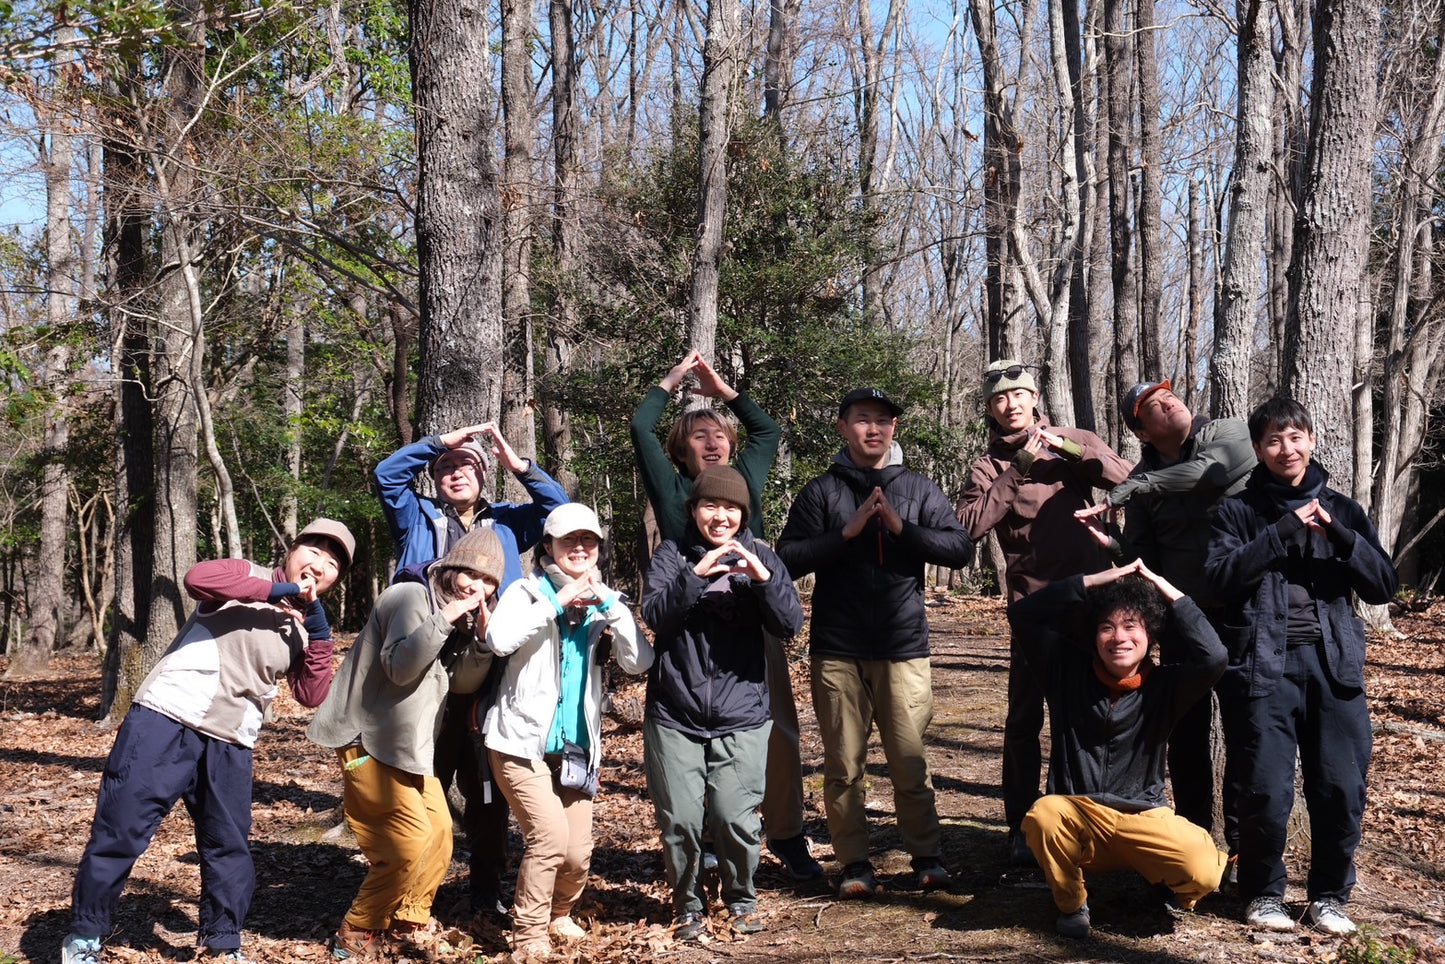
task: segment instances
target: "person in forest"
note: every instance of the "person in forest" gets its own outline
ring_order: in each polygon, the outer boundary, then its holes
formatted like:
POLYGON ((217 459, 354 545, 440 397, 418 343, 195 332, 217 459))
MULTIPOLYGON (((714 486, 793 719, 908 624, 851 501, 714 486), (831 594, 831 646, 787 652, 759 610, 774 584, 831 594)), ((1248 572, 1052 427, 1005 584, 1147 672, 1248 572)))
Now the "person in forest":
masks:
POLYGON ((621 594, 605 586, 597 569, 603 532, 592 508, 568 502, 548 515, 536 568, 504 592, 488 625, 487 642, 493 653, 506 659, 497 698, 486 714, 484 732, 491 770, 518 820, 526 846, 518 871, 513 917, 513 960, 519 964, 551 958, 553 938, 564 943, 584 940, 587 931, 570 915, 585 886, 591 860, 593 799, 600 785, 603 662, 611 656, 626 673, 645 673, 653 662, 653 649, 638 628, 621 594))
MULTIPOLYGON (((1100 546, 1079 541, 1074 512, 1092 506, 1092 488, 1109 489, 1127 477, 1132 467, 1094 433, 1081 429, 1052 426, 1038 412, 1039 392, 1033 375, 1017 360, 1005 359, 990 363, 984 371, 982 389, 991 421, 988 450, 974 462, 955 513, 975 544, 993 530, 1005 559, 1008 601, 1015 602, 1052 581, 1078 573, 1095 572, 1109 567, 1108 555, 1100 546)), ((1040 735, 1044 720, 1044 696, 1036 676, 1026 664, 1015 639, 1011 639, 1002 771, 1002 784, 1010 859, 1020 865, 1034 860, 1020 831, 1022 819, 1039 795, 1041 763, 1040 735)))
POLYGON ((435 950, 431 906, 448 869, 452 852, 452 821, 441 785, 434 773, 434 748, 448 693, 474 693, 482 684, 493 660, 484 635, 505 564, 500 541, 490 528, 473 528, 442 559, 406 569, 399 580, 382 592, 367 622, 342 663, 331 691, 307 730, 308 739, 335 750, 342 770, 344 815, 369 863, 368 873, 332 941, 332 958, 366 960, 374 956, 385 933, 425 950, 435 950))
MULTIPOLYGON (((685 507, 695 480, 709 466, 732 464, 746 482, 749 496, 745 523, 754 537, 764 537, 762 496, 781 436, 781 429, 746 393, 733 390, 694 349, 650 388, 633 417, 630 429, 641 477, 653 510, 661 539, 682 540, 691 524, 685 507), (665 447, 655 433, 671 396, 689 375, 695 378, 698 395, 721 400, 747 431, 746 442, 739 444, 737 431, 729 419, 713 408, 696 408, 681 414, 672 425, 665 447)), ((812 857, 804 830, 804 799, 797 713, 785 645, 777 637, 764 633, 772 725, 768 739, 767 770, 761 813, 768 848, 797 881, 822 878, 824 868, 812 857)))
POLYGON ((794 578, 815 572, 810 638, 812 694, 824 748, 824 803, 836 858, 843 865, 838 894, 844 898, 872 897, 878 891, 870 858, 865 794, 867 743, 876 723, 893 785, 898 830, 922 890, 947 888, 952 880, 942 861, 942 834, 922 736, 933 716, 928 630, 923 592, 925 564, 961 568, 971 559, 973 546, 945 496, 930 479, 903 468, 901 449, 893 441, 902 408, 876 387, 850 390, 840 401, 835 427, 845 444, 825 473, 808 482, 793 503, 776 551, 794 578))
POLYGON ((1164 786, 1166 743, 1176 721, 1208 690, 1224 669, 1226 655, 1222 644, 1197 604, 1137 559, 1128 565, 1060 580, 1009 604, 1009 619, 1014 636, 1047 697, 1051 725, 1051 754, 1048 793, 1033 803, 1021 826, 1060 911, 1056 926, 1062 936, 1087 937, 1092 924, 1084 874, 1131 869, 1172 892, 1175 905, 1186 911, 1217 888, 1229 858, 1216 847, 1209 833, 1169 808, 1164 786), (1178 660, 1155 665, 1149 651, 1165 638, 1174 638, 1178 660))
MULTIPOLYGON (((521 554, 536 544, 549 511, 568 501, 564 488, 531 460, 520 458, 502 436, 496 423, 486 422, 427 437, 401 448, 377 465, 374 474, 388 526, 398 550, 397 579, 409 568, 442 557, 476 526, 491 528, 501 541, 504 565, 499 593, 522 575, 521 554), (484 498, 487 472, 493 460, 516 477, 531 497, 530 503, 490 502, 484 498), (430 470, 437 497, 421 497, 414 488, 417 477, 430 470)), ((494 687, 485 684, 478 693, 449 696, 442 730, 435 742, 435 770, 445 793, 454 782, 463 799, 462 821, 469 852, 469 888, 472 911, 504 918, 507 906, 501 884, 508 858, 508 807, 501 793, 490 792, 480 744, 479 722, 487 708, 482 702, 494 687)))
MULTIPOLYGON (((1216 605, 1203 570, 1213 515, 1226 497, 1241 490, 1256 461, 1246 426, 1242 420, 1194 417, 1166 380, 1136 383, 1121 399, 1121 418, 1141 443, 1141 457, 1128 478, 1110 490, 1100 505, 1077 513, 1119 561, 1139 558, 1195 601, 1212 620, 1217 618, 1216 605), (1100 515, 1122 508, 1125 520, 1124 537, 1106 535, 1097 523, 1100 515)), ((1215 773, 1210 741, 1213 701, 1206 695, 1177 723, 1169 744, 1168 769, 1177 813, 1209 831, 1214 829, 1215 773)), ((1237 847, 1230 762, 1227 756, 1223 787, 1224 837, 1232 853, 1237 847)), ((1172 638, 1161 640, 1165 660, 1174 659, 1172 638)))
POLYGON ((203 957, 245 962, 240 936, 257 882, 249 845, 254 746, 283 674, 299 704, 314 708, 325 700, 332 681, 332 633, 319 597, 336 583, 354 556, 355 539, 344 524, 320 517, 299 532, 280 565, 272 569, 243 559, 225 558, 196 564, 184 576, 185 591, 198 605, 137 690, 105 764, 91 831, 72 888, 72 922, 61 948, 61 964, 97 964, 124 886, 137 860, 176 801, 182 799, 194 823, 201 876, 198 943, 203 957))
POLYGON ((697 940, 706 928, 707 901, 702 874, 702 845, 705 819, 719 860, 720 892, 734 933, 755 933, 763 929, 753 880, 760 853, 761 829, 756 807, 762 802, 770 720, 765 637, 790 638, 802 627, 802 609, 789 574, 775 553, 746 529, 750 491, 741 473, 725 464, 705 468, 696 478, 686 504, 693 520, 683 538, 664 541, 654 555, 645 580, 643 615, 654 632, 655 658, 648 677, 644 737, 648 792, 654 804, 679 940, 697 940))
POLYGON ((1298 756, 1311 829, 1306 917, 1316 928, 1336 936, 1353 933, 1356 926, 1345 911, 1355 880, 1354 854, 1360 839, 1373 737, 1364 687, 1365 635, 1352 601, 1383 606, 1398 589, 1398 576, 1361 505, 1328 486, 1329 474, 1312 458, 1317 444, 1308 410, 1292 399, 1277 397, 1256 408, 1247 424, 1258 463, 1242 492, 1224 502, 1214 520, 1206 565, 1207 577, 1230 616, 1220 622, 1231 659, 1218 689, 1225 737, 1238 789, 1238 886, 1249 924, 1271 930, 1291 930, 1296 920, 1285 907, 1287 822, 1295 799, 1293 760, 1298 756))

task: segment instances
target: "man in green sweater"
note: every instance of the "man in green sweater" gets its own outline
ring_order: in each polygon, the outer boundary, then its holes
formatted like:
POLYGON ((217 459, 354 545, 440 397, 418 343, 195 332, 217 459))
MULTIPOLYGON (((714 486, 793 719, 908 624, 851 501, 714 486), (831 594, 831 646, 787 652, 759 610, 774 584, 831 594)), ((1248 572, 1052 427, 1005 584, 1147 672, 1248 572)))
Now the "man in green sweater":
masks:
MULTIPOLYGON (((749 530, 760 539, 763 535, 762 493, 779 444, 781 429, 751 398, 728 385, 694 349, 649 389, 631 421, 631 434, 639 468, 661 539, 682 539, 688 524, 686 502, 696 477, 709 466, 731 464, 745 478, 751 503, 747 514, 749 530), (712 408, 699 408, 683 413, 671 427, 665 449, 656 432, 669 400, 690 373, 696 380, 695 392, 702 397, 720 399, 747 431, 747 441, 739 447, 736 429, 729 418, 712 408)), ((765 794, 761 810, 769 849, 797 880, 821 879, 824 868, 811 857, 803 828, 803 797, 797 714, 784 645, 768 634, 766 645, 768 683, 773 724, 769 739, 765 794)))

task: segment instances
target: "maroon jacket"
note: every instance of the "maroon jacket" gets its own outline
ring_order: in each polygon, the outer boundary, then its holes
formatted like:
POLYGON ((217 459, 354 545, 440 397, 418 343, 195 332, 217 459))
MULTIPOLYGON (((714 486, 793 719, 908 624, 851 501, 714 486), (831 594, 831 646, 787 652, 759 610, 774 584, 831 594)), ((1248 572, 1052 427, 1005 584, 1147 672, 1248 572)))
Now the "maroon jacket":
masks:
POLYGON ((974 462, 963 494, 956 507, 957 518, 975 542, 993 529, 1005 556, 1008 597, 1011 603, 1055 580, 1078 574, 1102 570, 1110 564, 1108 554, 1073 515, 1075 511, 1092 505, 1092 488, 1110 489, 1128 476, 1132 466, 1115 454, 1101 438, 1086 430, 1050 426, 1040 418, 1033 428, 1043 428, 1075 443, 1081 451, 1077 459, 1044 446, 1025 477, 1013 461, 1032 429, 1005 436, 991 424, 991 442, 986 454, 974 462))

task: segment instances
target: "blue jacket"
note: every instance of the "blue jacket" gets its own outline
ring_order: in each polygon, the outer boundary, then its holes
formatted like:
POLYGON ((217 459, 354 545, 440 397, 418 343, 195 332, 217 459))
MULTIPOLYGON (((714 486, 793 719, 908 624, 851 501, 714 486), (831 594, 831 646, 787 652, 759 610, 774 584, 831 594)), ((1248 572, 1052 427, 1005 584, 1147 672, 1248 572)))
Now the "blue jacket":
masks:
MULTIPOLYGON (((429 436, 403 447, 377 465, 374 475, 386 520, 398 551, 397 576, 407 567, 442 557, 447 549, 448 522, 445 503, 430 497, 418 496, 412 484, 445 449, 436 436, 429 436)), ((499 593, 522 576, 520 553, 534 546, 541 537, 545 520, 553 509, 569 500, 563 487, 533 463, 516 475, 533 499, 528 503, 499 502, 479 505, 475 525, 491 525, 499 538, 505 554, 504 576, 499 593)))
POLYGON ((1259 697, 1273 693, 1285 670, 1288 614, 1288 586, 1284 569, 1291 545, 1301 548, 1324 644, 1325 665, 1335 684, 1358 689, 1364 686, 1365 637, 1362 623, 1353 611, 1352 592, 1367 604, 1382 605, 1392 598, 1398 586, 1397 574, 1364 511, 1355 501, 1328 487, 1326 472, 1312 462, 1303 485, 1295 489, 1275 481, 1262 464, 1255 469, 1242 493, 1223 502, 1215 518, 1205 570, 1219 601, 1218 628, 1229 653, 1229 666, 1221 685, 1244 695, 1259 697), (1316 497, 1332 520, 1325 533, 1306 530, 1292 510, 1316 497))

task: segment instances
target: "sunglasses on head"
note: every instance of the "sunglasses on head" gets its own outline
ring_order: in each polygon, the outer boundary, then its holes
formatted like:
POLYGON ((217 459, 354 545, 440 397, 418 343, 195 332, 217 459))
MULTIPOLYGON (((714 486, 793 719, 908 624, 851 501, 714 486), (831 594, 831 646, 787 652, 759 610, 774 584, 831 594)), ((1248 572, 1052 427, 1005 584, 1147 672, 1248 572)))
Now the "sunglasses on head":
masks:
POLYGON ((1005 377, 1012 379, 1017 378, 1025 372, 1025 366, 1021 365, 1015 365, 1004 369, 992 370, 985 373, 984 378, 990 385, 1005 377))

